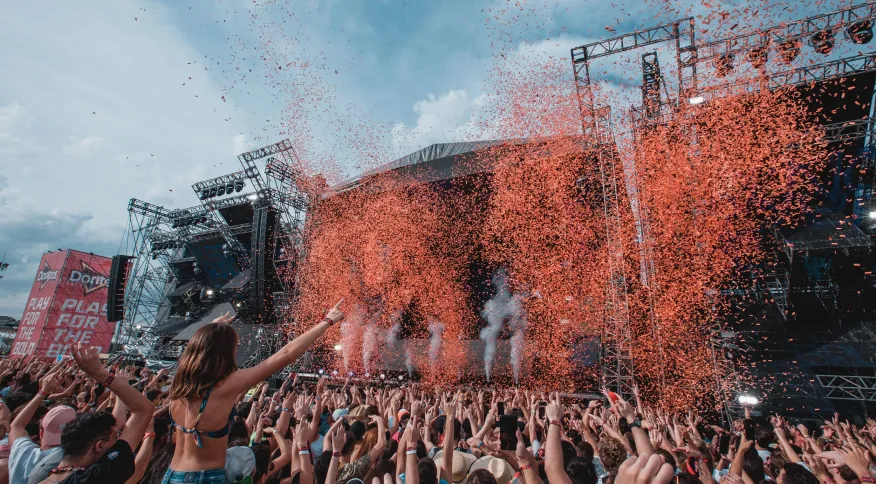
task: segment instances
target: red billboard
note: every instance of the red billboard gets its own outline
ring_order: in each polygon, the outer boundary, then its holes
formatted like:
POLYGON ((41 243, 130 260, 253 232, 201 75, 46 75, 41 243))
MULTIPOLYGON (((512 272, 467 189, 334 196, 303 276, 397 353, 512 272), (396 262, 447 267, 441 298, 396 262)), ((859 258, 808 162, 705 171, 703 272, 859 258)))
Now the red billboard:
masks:
POLYGON ((79 343, 98 348, 103 353, 108 352, 117 325, 106 321, 106 306, 108 285, 112 259, 73 250, 44 253, 10 356, 19 357, 34 354, 40 357, 54 357, 70 354, 70 346, 79 343))

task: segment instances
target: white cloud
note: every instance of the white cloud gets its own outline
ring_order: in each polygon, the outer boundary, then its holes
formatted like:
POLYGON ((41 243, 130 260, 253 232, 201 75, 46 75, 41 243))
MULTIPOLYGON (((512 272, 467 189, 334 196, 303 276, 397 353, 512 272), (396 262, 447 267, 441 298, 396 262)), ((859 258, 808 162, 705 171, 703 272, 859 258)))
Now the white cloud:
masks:
POLYGON ((82 138, 70 137, 70 142, 63 148, 63 152, 66 154, 82 155, 91 153, 104 143, 104 139, 99 136, 87 136, 82 138))
POLYGON ((228 143, 237 133, 250 132, 239 117, 230 95, 224 103, 218 81, 221 74, 191 42, 190 32, 181 32, 180 17, 164 3, 156 0, 98 0, 74 4, 58 0, 43 2, 20 2, 5 8, 0 21, 0 43, 19 47, 0 50, 0 64, 17 66, 0 78, 0 170, 9 182, 0 194, 0 205, 5 215, 0 220, 0 250, 11 253, 17 275, 7 274, 0 286, 0 313, 19 317, 40 252, 46 249, 71 248, 112 256, 117 250, 127 221, 127 201, 134 197, 173 208, 188 207, 198 203, 189 185, 199 180, 241 169, 228 143), (31 18, 41 18, 42 28, 53 33, 52 37, 26 26, 31 18))
POLYGON ((458 89, 436 96, 429 94, 426 99, 417 101, 413 106, 413 110, 417 115, 416 125, 410 127, 403 123, 396 123, 392 129, 392 144, 397 155, 402 155, 434 143, 439 143, 488 138, 493 134, 483 129, 479 122, 481 111, 489 103, 489 97, 484 93, 471 98, 466 89, 458 89))
POLYGON ((244 152, 251 150, 254 146, 252 142, 248 140, 247 136, 241 133, 235 135, 232 139, 232 155, 236 156, 244 152))

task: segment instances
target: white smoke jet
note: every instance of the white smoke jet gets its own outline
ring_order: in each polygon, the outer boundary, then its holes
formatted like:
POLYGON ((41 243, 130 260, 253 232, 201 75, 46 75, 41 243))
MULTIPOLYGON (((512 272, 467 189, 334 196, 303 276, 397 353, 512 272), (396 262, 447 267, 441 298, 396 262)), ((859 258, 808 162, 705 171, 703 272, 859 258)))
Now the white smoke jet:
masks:
POLYGON ((486 377, 490 382, 497 344, 498 336, 503 327, 504 321, 508 320, 512 332, 511 343, 511 361, 515 382, 519 383, 524 353, 526 317, 521 295, 511 293, 507 285, 507 276, 504 269, 498 269, 491 279, 496 292, 492 299, 487 301, 481 314, 489 325, 481 330, 480 337, 485 343, 484 360, 486 377))
POLYGON ((365 325, 363 332, 363 339, 362 343, 363 347, 363 366, 365 373, 371 373, 371 363, 377 351, 377 347, 378 343, 377 339, 378 328, 376 322, 373 320, 365 325))
POLYGON ((430 333, 430 340, 428 352, 430 363, 435 364, 439 356, 442 344, 443 334, 445 327, 440 321, 434 320, 430 320, 428 328, 430 333))
MULTIPOLYGON (((386 340, 388 347, 393 349, 396 348, 398 343, 399 343, 398 334, 401 328, 401 312, 394 312, 390 319, 394 323, 387 332, 386 340)), ((414 369, 413 360, 409 346, 406 342, 402 342, 405 356, 405 365, 409 376, 412 376, 413 370, 414 369)))

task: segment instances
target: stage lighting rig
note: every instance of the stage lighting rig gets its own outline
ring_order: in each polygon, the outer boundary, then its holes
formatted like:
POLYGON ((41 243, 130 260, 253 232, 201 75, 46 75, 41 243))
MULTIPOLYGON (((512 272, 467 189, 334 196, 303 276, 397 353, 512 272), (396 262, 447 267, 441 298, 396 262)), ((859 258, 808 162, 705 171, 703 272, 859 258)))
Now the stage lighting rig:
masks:
POLYGON ((790 63, 799 56, 801 48, 801 44, 799 40, 791 40, 778 44, 777 48, 782 59, 786 63, 790 63))
POLYGON ((768 50, 766 46, 754 49, 748 52, 747 57, 748 62, 755 68, 758 69, 762 68, 766 63, 768 59, 768 50))
POLYGON ((834 46, 834 34, 832 30, 822 30, 813 35, 811 39, 811 44, 816 52, 825 55, 829 54, 832 50, 834 46))
POLYGON ((724 77, 732 71, 734 67, 733 63, 734 59, 734 55, 729 53, 720 56, 716 58, 714 63, 716 71, 716 75, 719 77, 724 77))
POLYGON ((850 25, 846 30, 847 35, 851 39, 853 43, 860 45, 869 43, 873 38, 872 20, 868 19, 864 19, 850 25))

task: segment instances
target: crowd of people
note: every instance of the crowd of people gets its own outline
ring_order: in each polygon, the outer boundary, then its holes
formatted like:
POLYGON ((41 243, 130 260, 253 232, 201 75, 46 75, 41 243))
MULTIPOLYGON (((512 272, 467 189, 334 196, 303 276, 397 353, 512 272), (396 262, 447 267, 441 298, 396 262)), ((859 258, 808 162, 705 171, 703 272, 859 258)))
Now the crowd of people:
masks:
POLYGON ((375 386, 300 380, 294 375, 272 390, 266 381, 302 355, 328 328, 344 319, 338 303, 319 324, 255 367, 239 370, 234 363, 238 339, 227 315, 199 329, 189 342, 173 375, 132 367, 105 367, 94 348, 73 347, 72 361, 46 362, 33 357, 0 361, 0 484, 88 483, 409 484, 667 484, 760 484, 769 480, 782 484, 817 484, 872 483, 876 471, 876 420, 859 427, 834 418, 818 428, 790 424, 778 415, 759 423, 747 415, 728 428, 706 424, 696 413, 669 415, 643 405, 638 395, 631 403, 606 390, 604 400, 574 401, 552 394, 514 389, 481 390, 375 386))

